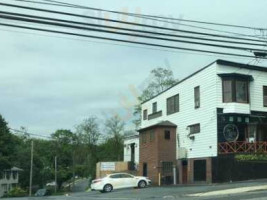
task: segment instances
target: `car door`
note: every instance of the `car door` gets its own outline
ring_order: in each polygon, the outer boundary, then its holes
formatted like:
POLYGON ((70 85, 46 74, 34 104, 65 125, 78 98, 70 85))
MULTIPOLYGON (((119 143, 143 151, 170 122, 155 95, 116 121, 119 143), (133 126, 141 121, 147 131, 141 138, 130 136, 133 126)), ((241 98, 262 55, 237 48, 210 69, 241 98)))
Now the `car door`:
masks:
POLYGON ((137 181, 134 176, 133 176, 129 174, 121 174, 121 176, 123 180, 123 184, 124 186, 122 187, 126 188, 135 187, 137 186, 137 181))
POLYGON ((123 184, 122 181, 121 174, 114 174, 109 176, 109 181, 108 181, 113 187, 113 189, 117 189, 122 188, 123 184))

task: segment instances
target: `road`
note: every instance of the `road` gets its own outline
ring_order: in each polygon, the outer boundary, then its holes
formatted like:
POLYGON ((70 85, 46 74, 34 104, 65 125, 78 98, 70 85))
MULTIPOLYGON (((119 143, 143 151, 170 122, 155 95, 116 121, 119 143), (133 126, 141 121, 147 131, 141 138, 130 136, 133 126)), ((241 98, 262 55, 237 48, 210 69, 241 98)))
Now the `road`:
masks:
MULTIPOLYGON (((217 184, 210 185, 180 186, 158 187, 151 187, 143 189, 131 189, 119 190, 108 193, 103 194, 99 192, 94 191, 88 192, 81 192, 69 194, 68 196, 54 196, 41 198, 42 199, 55 200, 96 200, 260 200, 267 199, 267 180, 261 180, 263 181, 245 182, 239 183, 217 184)), ((40 198, 31 198, 9 198, 9 200, 39 200, 40 198)))

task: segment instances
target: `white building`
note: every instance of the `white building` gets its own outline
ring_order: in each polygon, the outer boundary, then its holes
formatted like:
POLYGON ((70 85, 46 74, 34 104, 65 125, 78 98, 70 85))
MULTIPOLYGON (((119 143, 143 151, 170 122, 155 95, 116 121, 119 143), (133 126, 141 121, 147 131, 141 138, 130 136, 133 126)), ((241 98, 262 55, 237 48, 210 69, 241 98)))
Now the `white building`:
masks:
MULTIPOLYGON (((247 179, 261 177, 258 174, 252 174, 236 165, 231 169, 226 169, 230 172, 225 172, 228 162, 228 167, 233 165, 236 154, 245 153, 267 153, 267 68, 222 60, 218 60, 196 72, 160 94, 142 104, 142 117, 141 130, 148 129, 163 121, 168 121, 176 125, 176 156, 180 183, 185 182, 205 181, 210 182, 247 179), (237 171, 241 173, 234 173, 237 171)), ((140 169, 144 164, 149 170, 149 164, 140 157, 140 169)), ((267 172, 262 172, 261 176, 267 178, 267 172)), ((262 167, 259 163, 253 166, 262 167)), ((142 132, 140 132, 140 138, 142 138, 142 132)))
POLYGON ((139 163, 139 134, 137 132, 133 131, 129 134, 125 135, 124 140, 124 162, 131 162, 133 163, 133 167, 137 167, 139 163))
POLYGON ((0 174, 1 175, 0 180, 0 197, 1 197, 10 190, 18 185, 19 181, 19 172, 22 171, 22 170, 16 167, 14 167, 9 170, 6 170, 0 174))

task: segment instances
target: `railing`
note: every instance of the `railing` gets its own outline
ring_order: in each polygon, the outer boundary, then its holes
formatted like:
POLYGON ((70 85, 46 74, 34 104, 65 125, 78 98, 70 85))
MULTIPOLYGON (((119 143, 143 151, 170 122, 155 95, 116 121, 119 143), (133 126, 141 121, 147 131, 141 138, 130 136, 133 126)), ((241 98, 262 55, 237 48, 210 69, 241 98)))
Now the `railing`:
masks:
POLYGON ((219 143, 218 146, 218 153, 221 154, 240 153, 267 153, 267 141, 261 142, 254 142, 252 143, 244 141, 239 141, 237 142, 227 142, 219 143))

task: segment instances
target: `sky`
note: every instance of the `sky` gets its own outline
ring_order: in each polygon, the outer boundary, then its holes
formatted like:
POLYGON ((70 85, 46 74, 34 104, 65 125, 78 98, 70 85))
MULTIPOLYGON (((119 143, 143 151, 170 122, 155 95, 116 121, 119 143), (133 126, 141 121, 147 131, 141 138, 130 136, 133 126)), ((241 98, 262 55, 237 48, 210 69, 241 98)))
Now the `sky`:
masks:
MULTIPOLYGON (((11 128, 18 129, 22 126, 26 127, 29 132, 44 135, 48 135, 59 129, 69 129, 74 130, 76 125, 86 118, 92 116, 97 116, 102 127, 104 120, 117 113, 127 124, 127 129, 135 128, 131 123, 132 108, 136 103, 136 98, 147 83, 150 71, 157 67, 164 67, 173 70, 175 78, 181 79, 219 58, 245 63, 253 63, 253 59, 249 59, 229 57, 223 57, 216 55, 198 54, 180 51, 168 51, 148 48, 136 45, 123 45, 119 43, 65 36, 4 27, 0 26, 0 67, 1 71, 0 76, 0 113, 6 120, 11 128)), ((234 0, 204 0, 200 1, 190 0, 170 0, 166 1, 140 0, 64 0, 66 2, 104 9, 145 14, 150 14, 185 19, 267 28, 267 14, 266 10, 267 0, 234 0)), ((49 7, 84 15, 103 16, 107 18, 117 17, 92 11, 55 7, 49 7)), ((254 35, 263 33, 253 30, 227 29, 229 31, 239 32, 254 35)), ((33 14, 39 14, 35 12, 23 11, 0 6, 0 10, 21 12, 33 14)), ((30 6, 38 5, 27 3, 20 3, 10 0, 2 0, 6 2, 30 6)), ((186 29, 191 29, 180 24, 177 28, 186 29)), ((177 44, 181 47, 189 47, 188 44, 177 44)), ((221 30, 226 30, 225 27, 212 27, 221 30)), ((136 41, 146 41, 134 38, 127 38, 136 41)), ((148 24, 152 25, 152 22, 137 21, 148 24)), ((267 66, 267 62, 261 62, 260 65, 267 66)), ((122 18, 127 21, 132 19, 122 18)))

